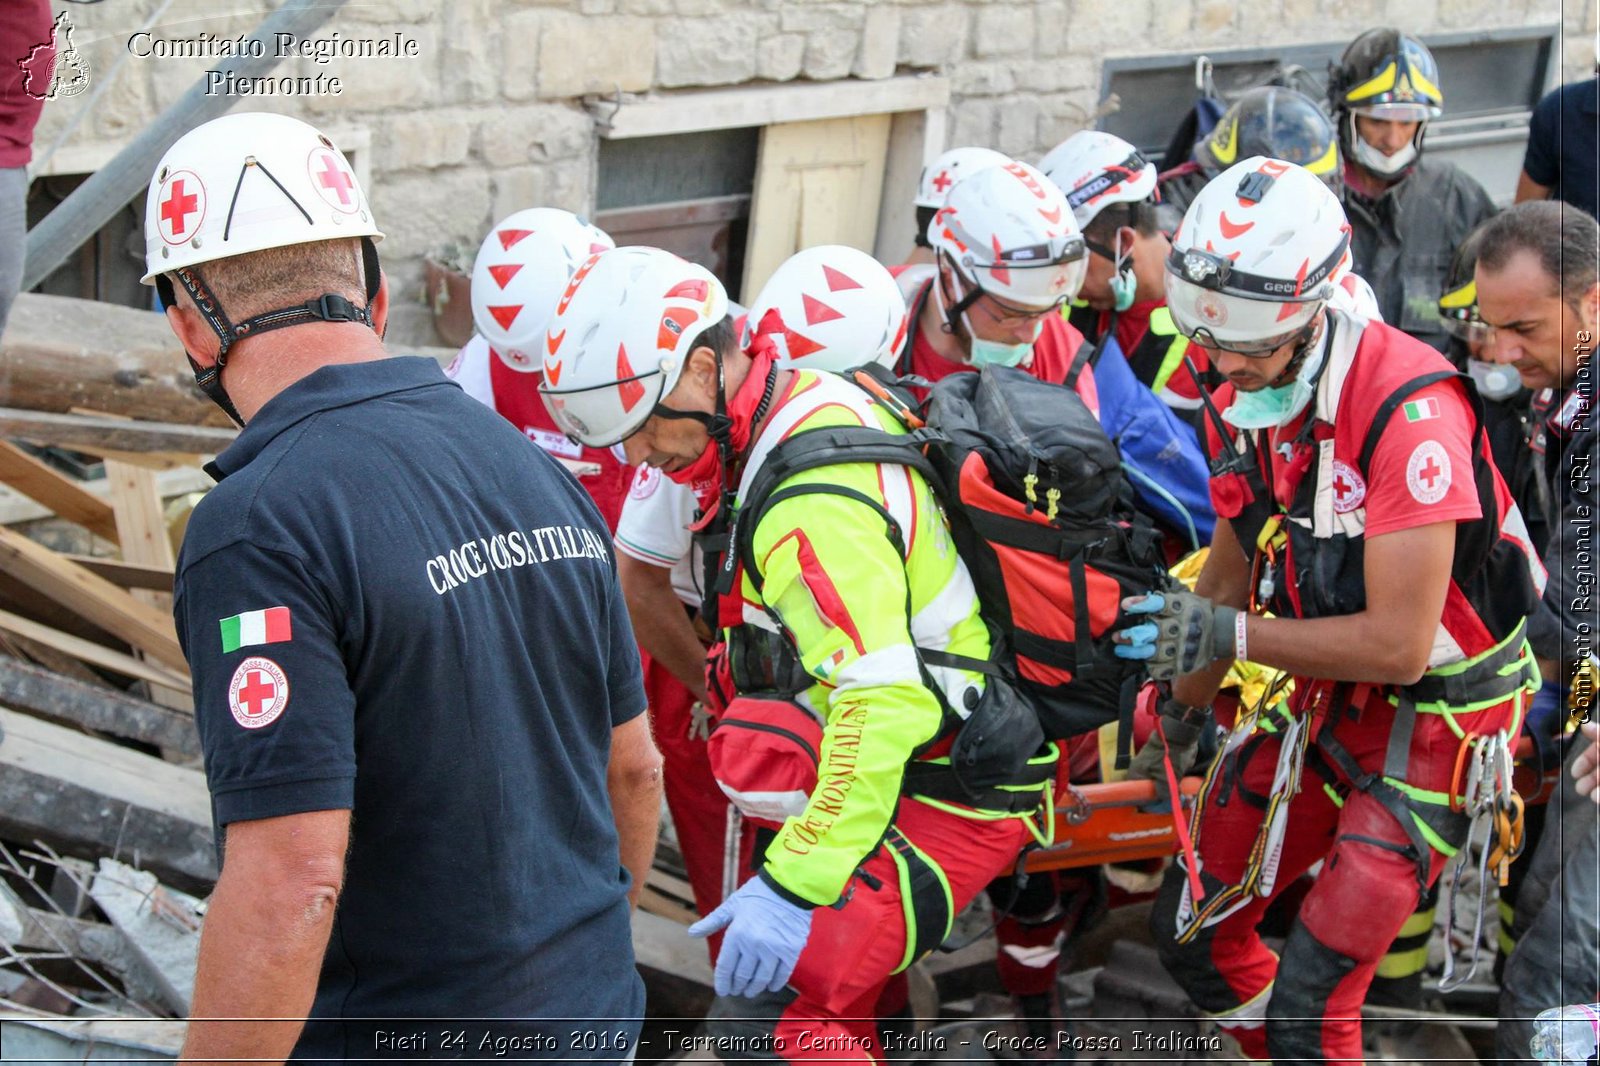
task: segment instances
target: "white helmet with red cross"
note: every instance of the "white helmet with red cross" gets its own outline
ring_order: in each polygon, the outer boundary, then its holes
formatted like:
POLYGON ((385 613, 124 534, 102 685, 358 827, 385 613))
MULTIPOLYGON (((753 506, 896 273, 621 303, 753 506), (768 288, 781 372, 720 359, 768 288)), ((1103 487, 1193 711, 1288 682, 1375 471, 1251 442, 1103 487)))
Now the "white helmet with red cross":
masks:
POLYGON ((579 266, 560 297, 545 339, 540 394, 559 429, 590 447, 608 447, 630 436, 648 420, 658 403, 672 390, 701 333, 726 319, 730 302, 720 281, 704 268, 655 247, 620 247, 596 254, 579 266))
POLYGON ((958 181, 986 168, 1003 165, 1011 161, 1010 157, 986 147, 955 147, 941 154, 923 168, 914 202, 915 206, 936 209, 942 206, 949 191, 958 181))
POLYGON ((1076 297, 1087 267, 1086 247, 1078 225, 1063 193, 1044 174, 1026 163, 1013 161, 978 172, 957 183, 929 225, 928 237, 934 250, 952 265, 963 287, 975 286, 991 296, 1031 309, 1049 308, 1076 297))
POLYGON ((891 366, 904 342, 908 325, 908 309, 895 279, 883 265, 860 250, 838 244, 805 249, 785 261, 765 284, 747 314, 740 347, 751 352, 758 345, 770 345, 780 366, 840 372, 874 362, 891 366))
POLYGON ((1114 135, 1098 130, 1082 130, 1046 153, 1038 167, 1063 192, 1080 228, 1086 228, 1102 209, 1116 203, 1135 203, 1150 200, 1157 192, 1157 169, 1132 144, 1114 135))
POLYGON ((512 369, 529 373, 539 371, 547 325, 574 271, 592 255, 614 247, 614 241, 601 230, 568 211, 551 208, 536 208, 516 212, 496 224, 482 243, 472 271, 471 306, 475 326, 503 362, 512 369))
POLYGON ((1227 169, 1206 185, 1190 205, 1174 237, 1166 268, 1168 308, 1179 331, 1205 345, 1246 353, 1272 352, 1304 330, 1334 293, 1337 282, 1349 270, 1351 230, 1338 199, 1316 175, 1295 164, 1256 155, 1227 169))
POLYGON ((146 272, 140 281, 151 285, 158 275, 217 260, 272 248, 342 238, 382 239, 365 195, 349 162, 329 138, 301 120, 279 114, 244 112, 220 117, 195 128, 173 143, 158 163, 148 190, 145 213, 146 272))

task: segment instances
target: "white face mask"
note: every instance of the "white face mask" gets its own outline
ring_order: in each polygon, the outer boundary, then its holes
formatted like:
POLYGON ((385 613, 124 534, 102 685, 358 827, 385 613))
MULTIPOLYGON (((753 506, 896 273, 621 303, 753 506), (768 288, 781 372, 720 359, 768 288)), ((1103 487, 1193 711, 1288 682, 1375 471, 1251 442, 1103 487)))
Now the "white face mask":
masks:
POLYGON ((1393 155, 1386 155, 1371 145, 1357 133, 1353 138, 1353 159, 1364 168, 1381 177, 1393 177, 1414 163, 1419 155, 1414 138, 1393 155))
POLYGON ((1522 388, 1520 375, 1510 366, 1468 358, 1466 368, 1467 372, 1475 384, 1481 396, 1488 400, 1495 401, 1503 400, 1513 396, 1522 388))
POLYGON ((1314 382, 1325 358, 1327 345, 1325 336, 1319 339, 1303 363, 1294 381, 1285 385, 1260 389, 1252 392, 1238 391, 1229 407, 1223 414, 1224 421, 1241 429, 1250 430, 1270 428, 1286 424, 1302 412, 1314 396, 1314 382))

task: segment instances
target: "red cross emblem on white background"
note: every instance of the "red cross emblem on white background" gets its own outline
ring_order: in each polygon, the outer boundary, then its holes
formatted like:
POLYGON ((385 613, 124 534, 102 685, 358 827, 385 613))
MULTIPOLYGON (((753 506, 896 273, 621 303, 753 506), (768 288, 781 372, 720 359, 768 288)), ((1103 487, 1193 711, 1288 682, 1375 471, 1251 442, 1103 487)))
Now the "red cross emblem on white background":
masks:
POLYGON ((950 177, 948 170, 941 170, 931 183, 934 190, 938 193, 945 193, 954 182, 950 177))
POLYGON ((185 243, 195 234, 205 216, 206 204, 205 188, 196 174, 190 171, 178 171, 169 175, 158 200, 158 228, 165 242, 173 245, 185 243))
POLYGON ((351 213, 357 212, 359 196, 354 177, 336 153, 324 147, 312 149, 308 162, 308 170, 313 186, 325 202, 342 212, 351 213))
POLYGON ((1425 440, 1416 446, 1407 462, 1407 486, 1414 499, 1425 505, 1431 505, 1444 498, 1452 482, 1452 474, 1450 458, 1442 445, 1433 440, 1425 440))
POLYGON ((1427 488, 1432 489, 1443 472, 1433 458, 1429 457, 1419 472, 1419 476, 1427 488))
POLYGON ((289 685, 285 673, 273 660, 262 657, 250 657, 241 662, 232 676, 228 691, 230 709, 236 722, 245 729, 259 729, 275 721, 288 705, 289 685))
POLYGON ((1333 508, 1336 513, 1343 514, 1353 511, 1364 503, 1367 487, 1362 477, 1357 471, 1342 460, 1334 459, 1332 466, 1331 486, 1333 491, 1333 508))

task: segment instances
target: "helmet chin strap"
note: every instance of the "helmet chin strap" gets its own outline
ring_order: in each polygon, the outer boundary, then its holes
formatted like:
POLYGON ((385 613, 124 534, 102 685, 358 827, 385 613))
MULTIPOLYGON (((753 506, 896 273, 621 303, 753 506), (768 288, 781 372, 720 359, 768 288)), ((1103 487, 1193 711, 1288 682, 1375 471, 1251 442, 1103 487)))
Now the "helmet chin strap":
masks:
MULTIPOLYGON (((373 329, 371 308, 381 281, 376 248, 370 238, 362 237, 361 242, 368 305, 358 308, 340 294, 327 293, 298 305, 264 312, 236 324, 232 322, 215 294, 196 267, 184 267, 173 272, 203 318, 219 339, 219 347, 212 365, 204 368, 192 353, 186 351, 198 388, 242 428, 245 422, 222 384, 221 375, 233 345, 246 338, 279 329, 315 321, 336 322, 360 322, 373 329)), ((164 306, 176 306, 175 291, 169 273, 156 276, 155 283, 164 306)))
POLYGON ((1320 312, 1309 322, 1298 339, 1291 359, 1280 374, 1266 387, 1277 388, 1292 384, 1298 377, 1301 369, 1320 336, 1325 312, 1320 312))
MULTIPOLYGON (((958 336, 958 326, 962 324, 965 313, 983 293, 981 287, 974 283, 971 292, 962 294, 953 304, 946 305, 944 287, 944 272, 941 268, 936 279, 939 289, 938 305, 943 319, 942 330, 949 335, 958 336)), ((941 266, 948 262, 952 284, 959 284, 959 271, 946 251, 940 250, 941 266)), ((972 335, 968 329, 969 341, 972 335)))

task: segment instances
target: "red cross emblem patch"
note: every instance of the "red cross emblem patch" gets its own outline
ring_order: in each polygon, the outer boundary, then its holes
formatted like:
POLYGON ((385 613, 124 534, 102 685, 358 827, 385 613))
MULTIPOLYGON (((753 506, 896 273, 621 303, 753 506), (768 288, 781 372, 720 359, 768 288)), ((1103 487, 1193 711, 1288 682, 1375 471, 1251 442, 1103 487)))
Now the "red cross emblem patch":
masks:
POLYGON ((1452 476, 1450 458, 1442 445, 1433 440, 1427 440, 1417 445, 1410 456, 1407 466, 1407 485, 1412 496, 1421 504, 1431 505, 1444 498, 1451 483, 1452 476))
POLYGON ((355 178, 339 155, 331 149, 319 146, 313 149, 308 156, 308 173, 313 186, 324 201, 342 213, 355 214, 359 208, 360 193, 355 178))
POLYGON ((1359 472, 1342 460, 1335 459, 1332 464, 1332 476, 1331 485, 1333 496, 1333 509, 1335 513, 1344 514, 1354 511, 1364 503, 1367 487, 1359 472))
POLYGON ((279 718, 286 707, 289 697, 289 685, 285 673, 273 660, 263 657, 249 657, 239 664, 230 681, 228 696, 230 709, 235 720, 241 727, 248 729, 263 728, 279 718))
POLYGON ((196 174, 188 170, 171 172, 161 186, 157 200, 157 226, 163 240, 169 245, 178 245, 188 242, 198 231, 205 217, 207 200, 204 186, 196 174))

